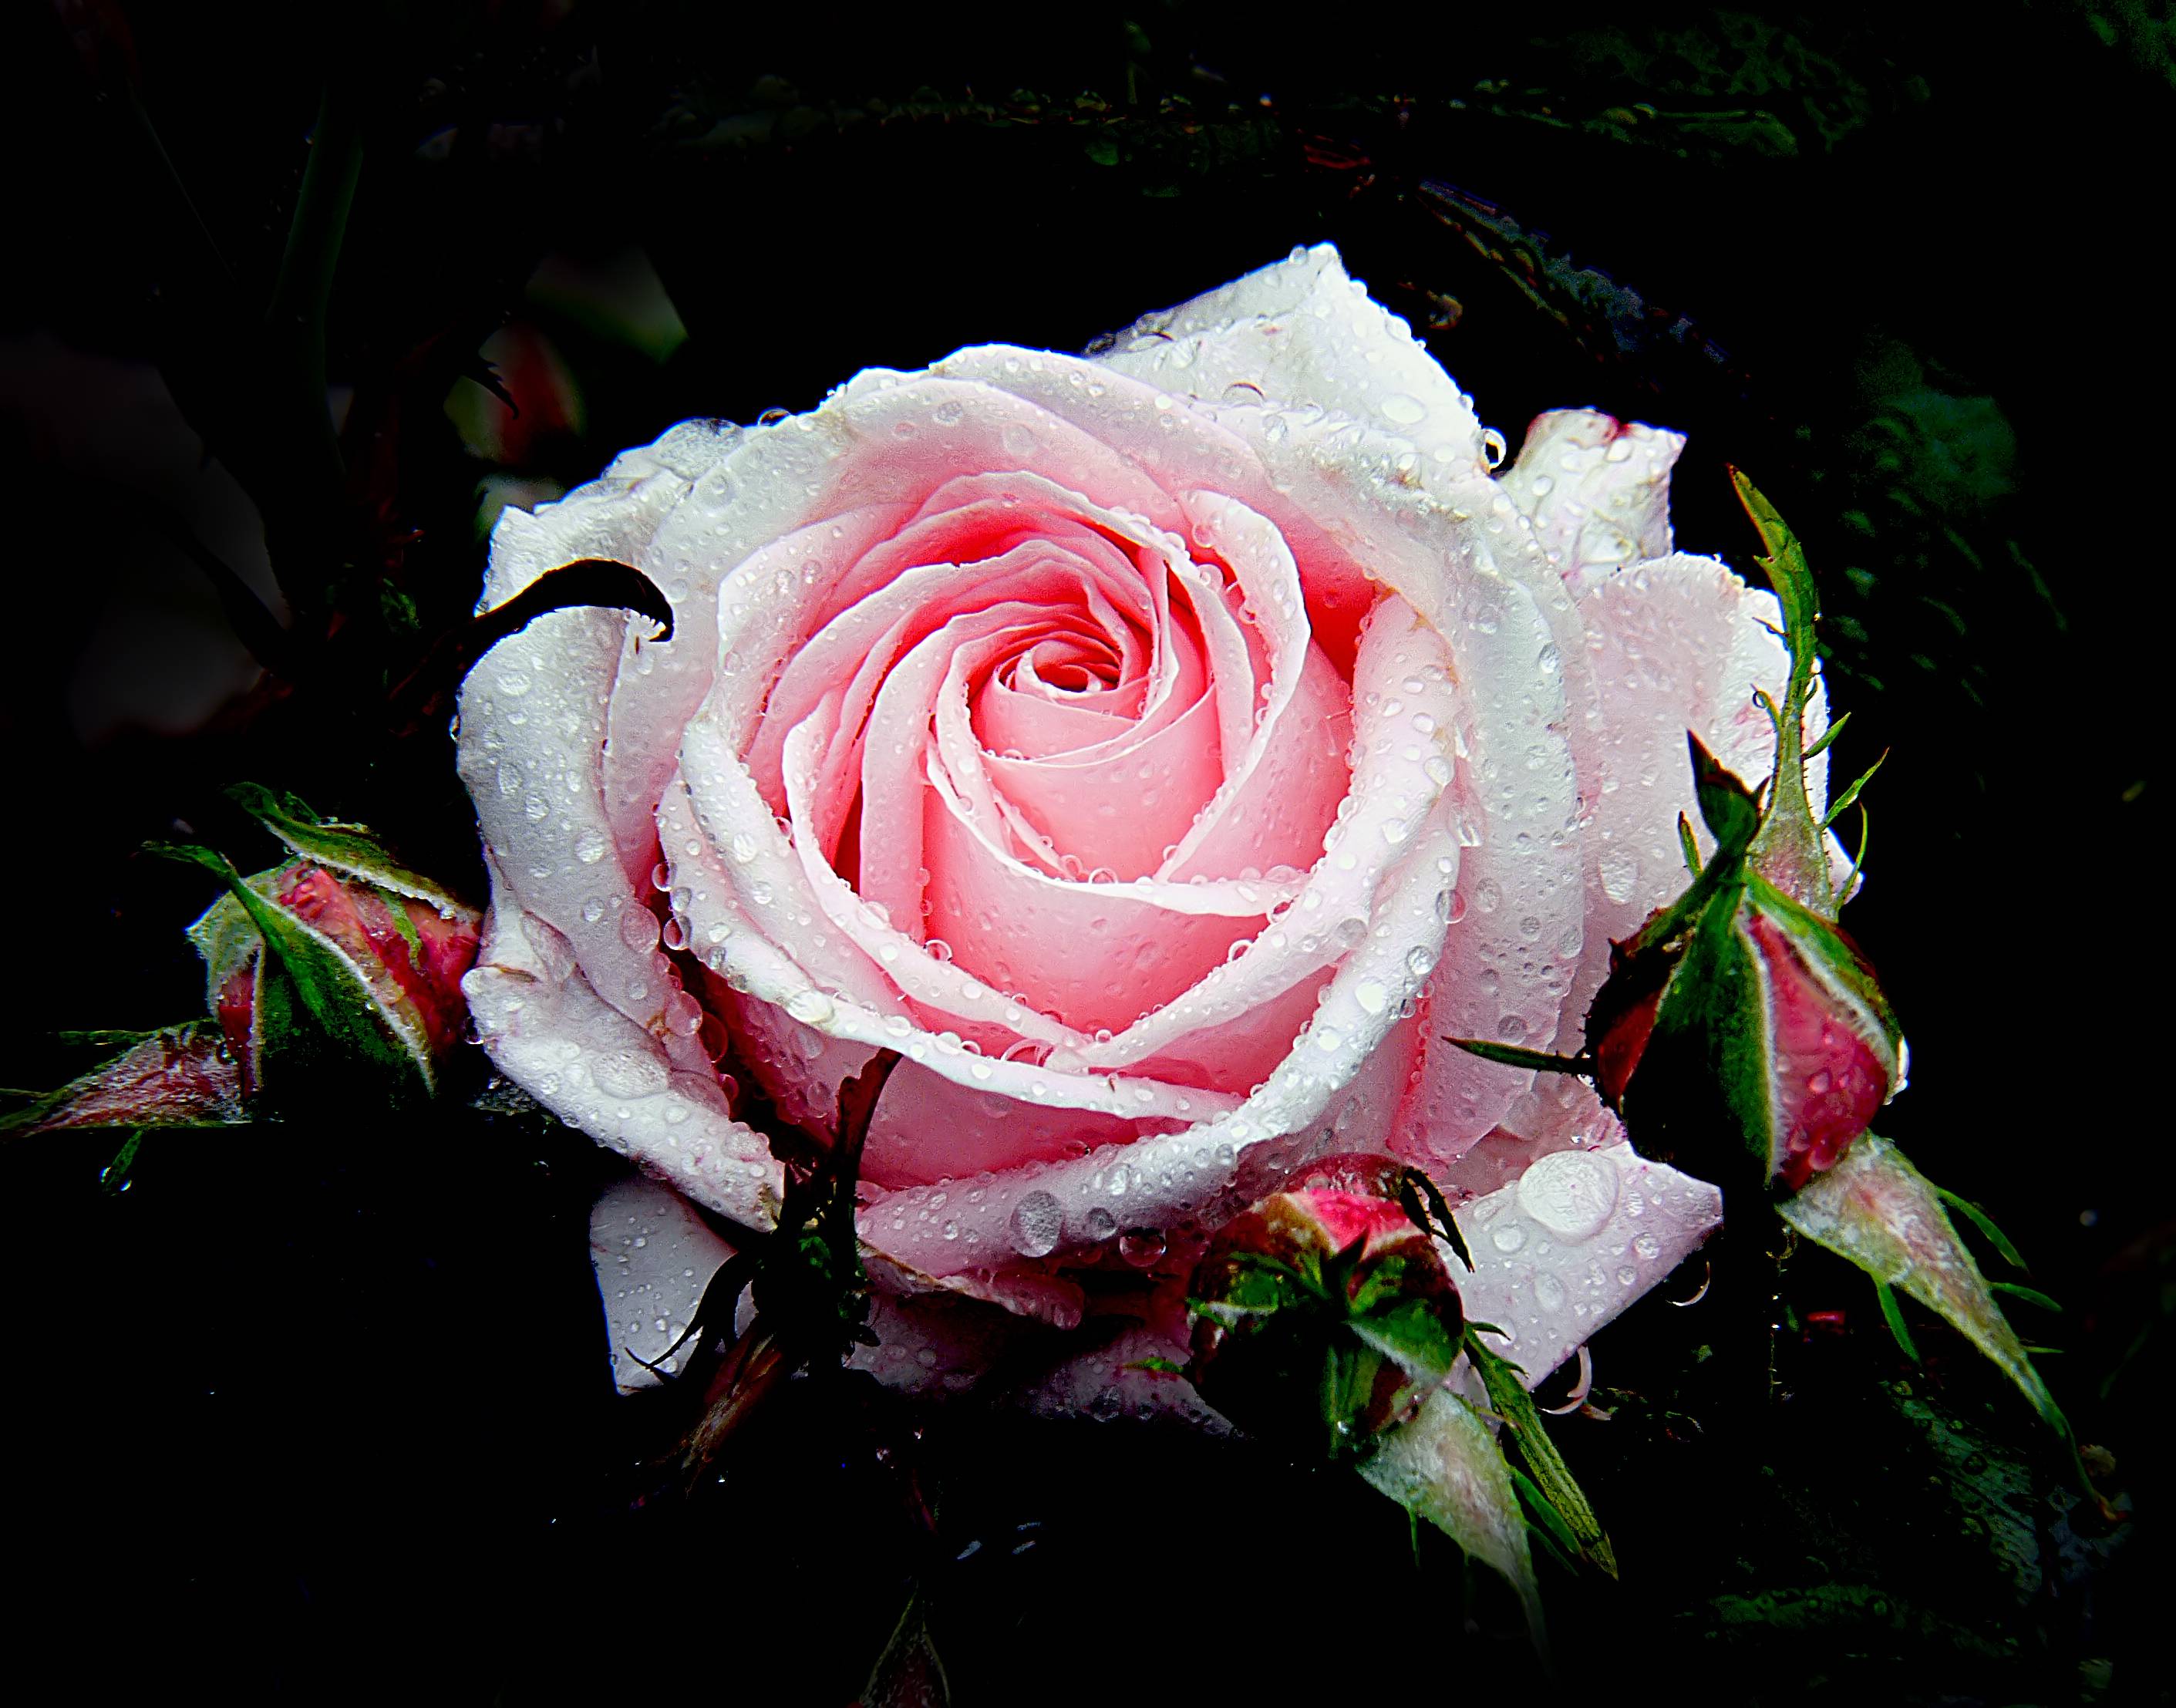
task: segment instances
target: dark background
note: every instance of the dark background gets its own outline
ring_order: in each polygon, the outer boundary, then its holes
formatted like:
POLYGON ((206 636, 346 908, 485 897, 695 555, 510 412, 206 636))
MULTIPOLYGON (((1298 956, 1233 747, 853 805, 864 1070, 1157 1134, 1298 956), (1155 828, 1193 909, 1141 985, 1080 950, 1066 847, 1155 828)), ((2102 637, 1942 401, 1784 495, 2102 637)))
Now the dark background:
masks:
MULTIPOLYGON (((201 976, 178 929, 210 899, 200 875, 131 851, 180 825, 254 866, 272 854, 217 793, 248 776, 376 824, 427 868, 479 891, 472 827, 421 658, 474 601, 491 508, 552 496, 678 418, 805 408, 853 372, 996 340, 1064 350, 1320 238, 1417 329, 1513 447, 1537 411, 1584 403, 1689 432, 1673 496, 1680 545, 1749 559, 1722 467, 1746 467, 1801 531, 1823 588, 1841 775, 1874 760, 1869 889, 1847 919, 1880 964, 1913 1044, 1912 1085, 1885 1126, 1934 1178, 1986 1203, 2063 1303, 2047 1374, 2136 1516, 2112 1537, 2072 1529, 2059 1457, 1958 1342, 1917 1317, 1927 1368, 1907 1366, 1850 1273, 1814 1254, 1792 1268, 1793 1311, 1843 1311, 1843 1329, 1785 1335, 1786 1405, 1744 1440, 1702 1412, 1705 1318, 1652 1298, 1595 1346, 1618 1416, 1564 1430, 1627 1564, 1621 1591, 1550 1580, 1567 1686, 1588 1693, 1711 1687, 1742 1700, 2167 1700, 2152 1600, 2167 1570, 2166 1361, 2176 1293, 2161 1008, 2146 979, 2164 909, 2144 829, 2158 777, 2169 318, 2158 242, 2176 93, 2172 26, 2146 5, 1993 3, 1963 30, 1896 8, 1336 12, 1273 27, 1258 7, 1177 5, 807 17, 672 3, 217 9, 101 3, 18 8, 7 25, 13 260, 0 286, 0 450, 15 481, 1 739, 9 759, 8 1084, 44 1086, 79 1069, 51 1028, 153 1025, 198 1011, 201 976), (351 211, 303 177, 357 163, 351 211)), ((597 1688, 844 1704, 920 1577, 959 1702, 1231 1699, 1332 1660, 1362 1689, 1533 1688, 1503 1610, 1431 1543, 1412 1561, 1398 1514, 1238 1448, 901 1407, 830 1387, 792 1399, 724 1488, 687 1505, 637 1499, 666 1419, 610 1400, 584 1223, 609 1162, 574 1134, 462 1109, 402 1126, 332 1109, 303 1122, 148 1140, 122 1194, 100 1183, 115 1135, 10 1142, 7 1533, 34 1593, 9 1610, 105 1687, 196 1678, 236 1698, 552 1700, 597 1688)))

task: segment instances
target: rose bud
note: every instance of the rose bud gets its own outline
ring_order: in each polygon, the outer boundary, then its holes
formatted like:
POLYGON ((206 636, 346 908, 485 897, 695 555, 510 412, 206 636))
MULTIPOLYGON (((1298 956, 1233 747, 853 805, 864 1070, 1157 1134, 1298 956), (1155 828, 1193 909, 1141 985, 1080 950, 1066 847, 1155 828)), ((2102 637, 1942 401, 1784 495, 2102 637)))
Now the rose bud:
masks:
MULTIPOLYGON (((1818 836, 1801 791, 1781 791, 1767 808, 1698 741, 1689 737, 1700 811, 1718 846, 1686 893, 1612 950, 1610 974, 1589 1013, 1586 1033, 1591 1073, 1602 1098, 1619 1112, 1643 1153, 1712 1166, 1717 1144, 1749 1150, 1766 1179, 1793 1192, 1835 1164, 1902 1080, 1904 1040, 1869 961, 1834 920, 1835 895, 1809 853, 1818 836)), ((1778 775, 1801 774, 1796 742, 1783 742, 1778 775)))
MULTIPOLYGON (((419 1064, 436 1065, 460 1038, 466 1021, 459 981, 475 961, 479 936, 479 917, 467 909, 444 915, 433 905, 346 878, 307 862, 296 861, 249 880, 278 907, 334 948, 356 971, 381 1019, 419 1064)), ((214 950, 199 938, 210 965, 230 968, 214 992, 215 1013, 230 1049, 241 1066, 245 1096, 258 1091, 264 1046, 259 998, 264 971, 262 955, 242 945, 238 964, 229 951, 213 961, 214 950)))
POLYGON ((207 868, 228 889, 188 930, 205 964, 212 1010, 240 1070, 244 1099, 324 1096, 352 1070, 394 1101, 435 1091, 438 1069, 466 1029, 460 980, 476 959, 481 917, 427 879, 400 865, 361 827, 318 820, 291 798, 243 785, 228 792, 294 852, 286 863, 244 878, 221 855, 199 846, 163 847, 159 851, 207 868))
POLYGON ((1395 1203, 1354 1191, 1319 1187, 1272 1194, 1238 1216, 1218 1232, 1194 1273, 1190 1287, 1195 1319, 1189 1375, 1204 1398, 1243 1428, 1308 1457, 1349 1458, 1366 1450, 1382 1432, 1404 1421, 1448 1374, 1460 1347, 1464 1320, 1456 1290, 1430 1236, 1395 1203))

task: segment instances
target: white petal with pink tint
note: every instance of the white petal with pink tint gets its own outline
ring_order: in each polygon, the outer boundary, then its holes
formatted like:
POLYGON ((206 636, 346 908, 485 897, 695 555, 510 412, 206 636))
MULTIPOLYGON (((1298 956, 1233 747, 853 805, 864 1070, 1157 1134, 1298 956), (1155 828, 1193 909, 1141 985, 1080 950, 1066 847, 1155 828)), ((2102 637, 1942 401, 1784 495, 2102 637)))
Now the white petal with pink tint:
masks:
POLYGON ((637 1175, 608 1187, 591 1208, 589 1244, 601 1298, 614 1384, 623 1395, 661 1384, 654 1366, 669 1378, 683 1368, 692 1341, 673 1354, 713 1275, 732 1256, 732 1248, 703 1221, 685 1199, 658 1182, 637 1175))
POLYGON ((1443 463, 1481 464, 1481 430, 1470 401, 1412 335, 1407 324, 1369 298, 1362 285, 1347 275, 1335 247, 1322 243, 1172 309, 1145 317, 1098 360, 1104 365, 1167 391, 1215 404, 1265 400, 1346 413, 1412 441, 1423 454, 1443 463))
POLYGON ((499 909, 491 916, 477 965, 462 982, 472 1019, 493 1062, 554 1115, 662 1178, 680 1191, 731 1219, 753 1227, 767 1225, 775 1216, 782 1175, 762 1137, 730 1115, 715 1073, 679 1070, 660 1041, 600 999, 568 957, 539 952, 529 929, 499 909))
POLYGON ((1668 507, 1668 476, 1684 445, 1684 436, 1589 411, 1561 411, 1543 414, 1532 422, 1516 462, 1502 477, 1503 488, 1532 522, 1536 536, 1560 574, 1580 592, 1628 563, 1667 556, 1673 548, 1668 507))
POLYGON ((1468 1321, 1493 1324, 1506 1332, 1497 1348, 1520 1367, 1531 1388, 1687 1258, 1722 1221, 1722 1194, 1711 1184, 1640 1157, 1624 1144, 1595 1150, 1558 1150, 1533 1162, 1516 1182, 1453 1211, 1476 1267, 1453 1272, 1468 1321))

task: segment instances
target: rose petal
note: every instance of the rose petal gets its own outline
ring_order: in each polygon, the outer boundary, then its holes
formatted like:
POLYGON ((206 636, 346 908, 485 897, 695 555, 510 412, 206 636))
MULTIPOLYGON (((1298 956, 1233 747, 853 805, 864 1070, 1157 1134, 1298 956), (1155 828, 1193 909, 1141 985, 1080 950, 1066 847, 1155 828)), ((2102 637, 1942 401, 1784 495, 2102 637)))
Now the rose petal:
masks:
POLYGON ((1625 564, 1667 557, 1673 550, 1668 506, 1668 476, 1685 443, 1682 435, 1590 411, 1545 412, 1531 423, 1516 462, 1502 477, 1503 487, 1533 525, 1536 538, 1561 574, 1580 594, 1625 564))
POLYGON ((559 1118, 662 1177, 688 1196, 739 1222, 762 1227, 775 1218, 782 1175, 763 1137, 731 1117, 715 1073, 678 1071, 661 1041, 599 998, 563 947, 549 958, 536 948, 534 933, 549 930, 539 922, 516 922, 496 909, 488 922, 478 964, 462 982, 477 1031, 493 1063, 559 1118))
POLYGON ((1481 428, 1469 400, 1412 335, 1408 325, 1367 296, 1363 286, 1348 277, 1335 247, 1322 243, 1172 309, 1143 318, 1116 347, 1099 357, 1102 364, 1161 389, 1213 404, 1265 400, 1343 412, 1409 440, 1434 461, 1481 464, 1481 428))
POLYGON ((1517 1181, 1453 1211, 1476 1267, 1453 1270, 1467 1321, 1493 1324, 1504 1330, 1501 1351, 1521 1368, 1528 1387, 1537 1385, 1584 1343, 1673 1270, 1722 1223, 1722 1194, 1711 1184, 1644 1159, 1622 1143, 1592 1150, 1559 1150, 1533 1161, 1517 1181))
POLYGON ((669 965, 656 951, 658 926, 644 893, 637 894, 619 857, 601 791, 601 737, 623 622, 600 611, 550 612, 490 650, 471 672, 462 688, 459 771, 470 792, 494 868, 494 915, 514 909, 546 923, 572 947, 590 987, 640 1028, 654 1029, 677 1069, 695 1073, 709 1067, 690 1036, 670 1030, 666 1015, 678 987, 669 965))
POLYGON ((600 1293, 615 1386, 622 1395, 661 1384, 659 1374, 645 1366, 656 1365, 669 1375, 676 1373, 687 1353, 667 1357, 687 1328, 712 1276, 733 1254, 732 1247, 710 1229, 683 1197, 656 1181, 638 1174, 609 1186, 591 1208, 589 1243, 600 1293))

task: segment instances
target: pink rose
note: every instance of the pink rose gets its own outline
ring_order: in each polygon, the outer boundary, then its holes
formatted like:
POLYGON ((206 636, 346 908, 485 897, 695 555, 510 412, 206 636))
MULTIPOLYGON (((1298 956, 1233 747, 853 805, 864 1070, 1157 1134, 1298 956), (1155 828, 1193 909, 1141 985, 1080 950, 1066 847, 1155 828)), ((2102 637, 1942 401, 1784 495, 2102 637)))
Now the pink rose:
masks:
MULTIPOLYGON (((493 1060, 553 1111, 715 1211, 753 1224, 774 1214, 779 1167, 734 1108, 721 1061, 794 1122, 824 1129, 840 1083, 881 1047, 901 1052, 867 1141, 861 1227, 881 1280, 974 1292, 1052 1315, 1050 1272, 1101 1260, 1123 1232, 1211 1227, 1324 1152, 1388 1152, 1483 1191, 1555 1150, 1621 1144, 1621 1129, 1584 1087, 1482 1061, 1441 1041, 1447 1034, 1573 1047, 1617 937, 1684 886, 1675 819, 1693 808, 1684 732, 1760 776, 1773 737, 1751 694, 1784 678, 1773 603, 1715 560, 1673 553, 1666 507, 1676 436, 1586 413, 1544 416, 1503 480, 1469 400, 1322 246, 1146 321, 1091 359, 996 345, 964 350, 922 373, 865 372, 808 413, 753 429, 686 422, 558 503, 503 515, 494 536, 485 607, 570 559, 615 557, 641 568, 672 602, 673 631, 601 610, 557 612, 494 648, 463 690, 460 760, 487 840, 494 903, 467 996, 493 1060)), ((1711 1191, 1614 1154, 1557 1213, 1557 1248, 1597 1259, 1604 1297, 1562 1306, 1559 1355, 1678 1260, 1713 1221, 1711 1191), (1635 1177, 1673 1212, 1624 1220, 1635 1177)))

